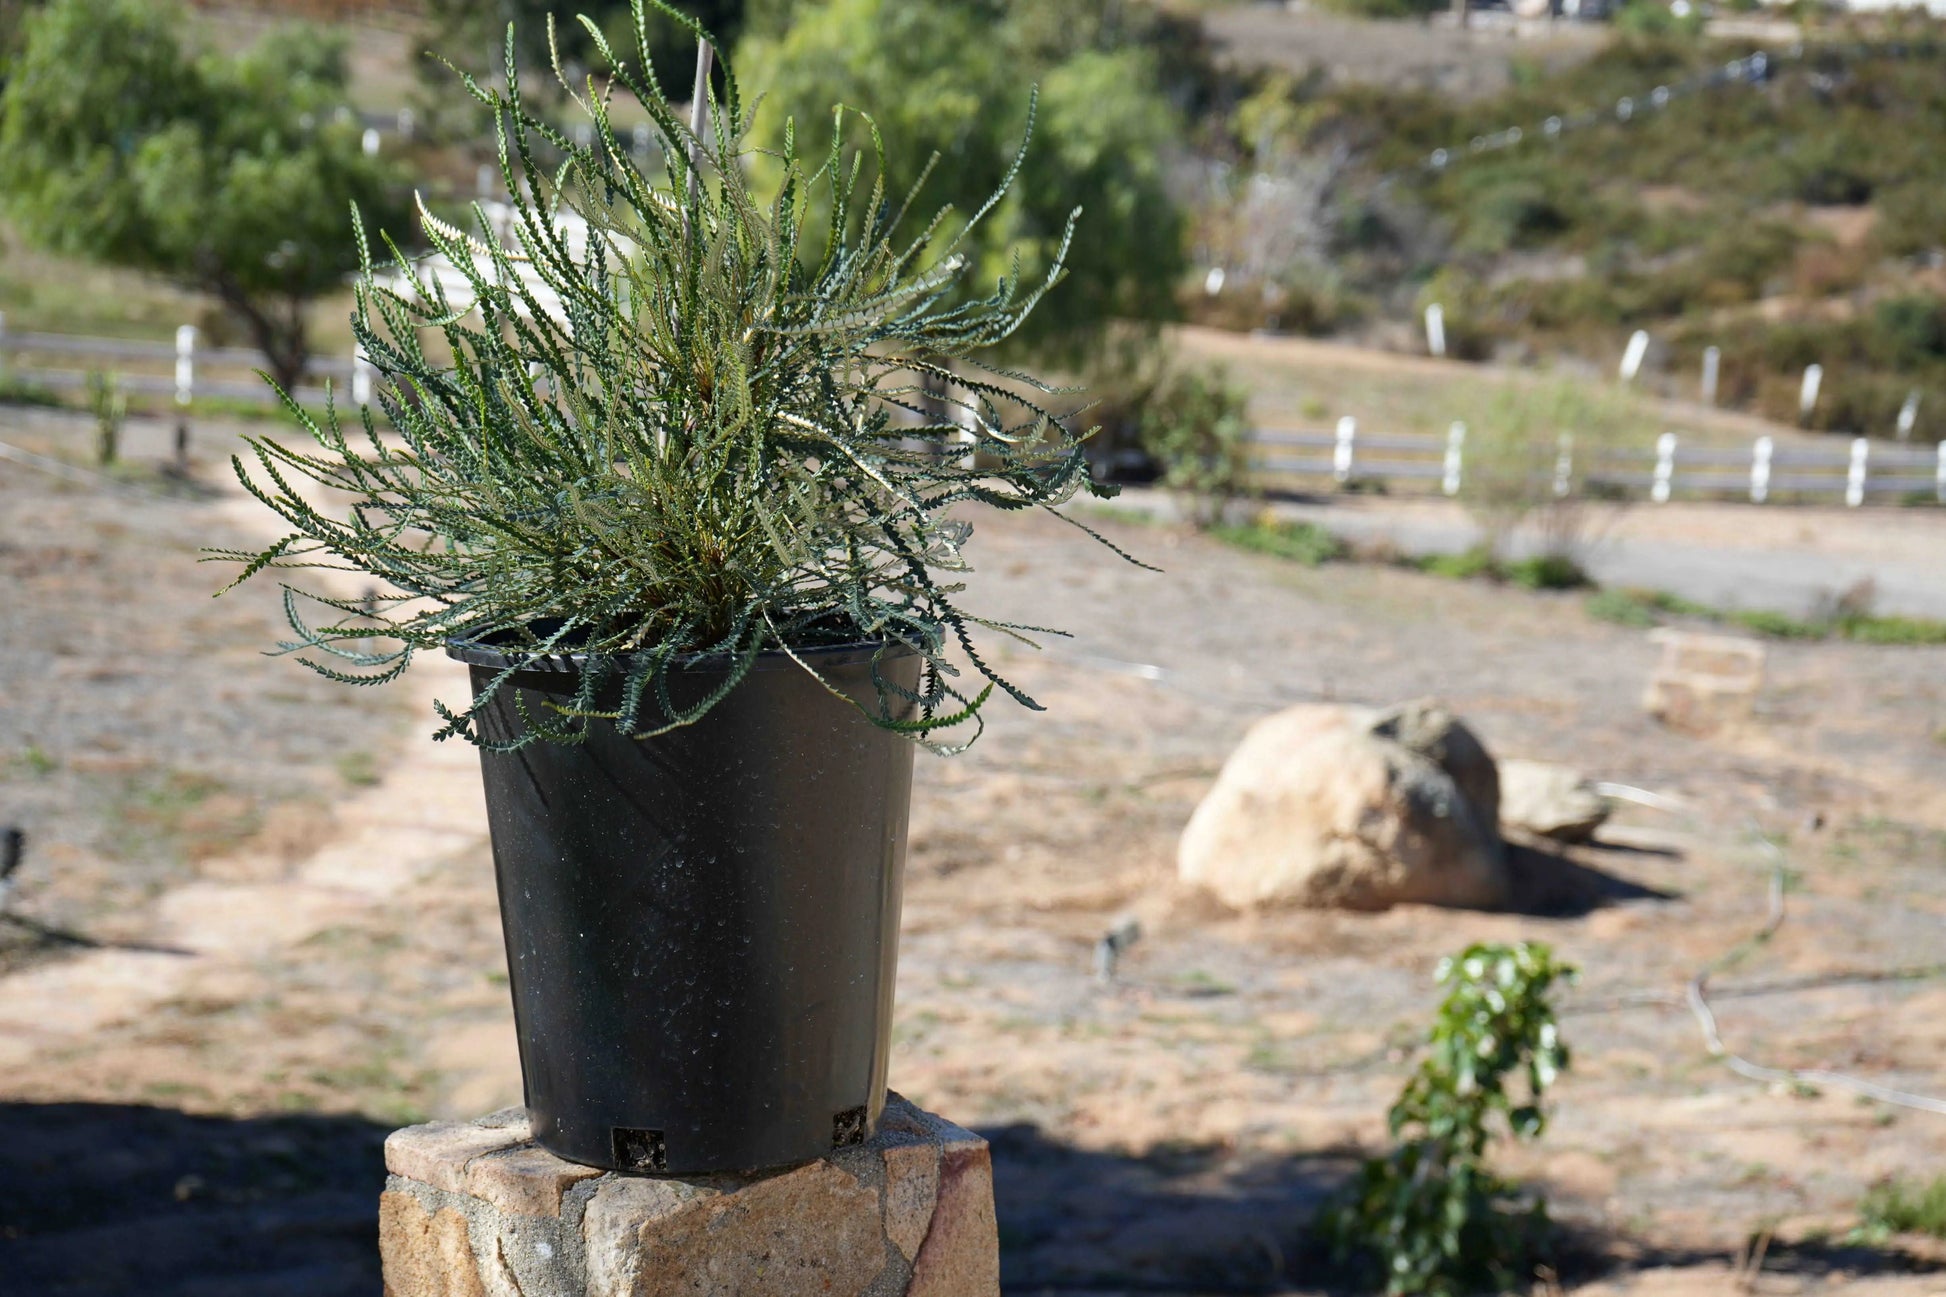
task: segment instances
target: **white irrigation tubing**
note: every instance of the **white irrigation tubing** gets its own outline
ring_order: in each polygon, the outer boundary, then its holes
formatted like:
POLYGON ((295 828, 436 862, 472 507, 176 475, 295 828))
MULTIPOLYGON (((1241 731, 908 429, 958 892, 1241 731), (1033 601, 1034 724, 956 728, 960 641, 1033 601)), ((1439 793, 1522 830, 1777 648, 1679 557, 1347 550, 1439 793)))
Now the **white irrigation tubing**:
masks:
MULTIPOLYGON (((1418 164, 1418 169, 1440 172, 1466 157, 1506 149, 1537 139, 1552 141, 1567 132, 1612 122, 1628 124, 1668 107, 1675 97, 1722 85, 1760 85, 1770 79, 1777 59, 1801 60, 1808 50, 1800 40, 1777 55, 1759 51, 1672 83, 1657 85, 1642 93, 1619 98, 1609 110, 1587 109, 1575 113, 1549 115, 1536 130, 1513 125, 1499 131, 1476 136, 1464 145, 1436 149, 1418 164)), ((1843 57, 1912 57, 1941 53, 1943 47, 1931 42, 1879 44, 1857 43, 1847 46, 1827 46, 1821 51, 1843 57)))
MULTIPOLYGON (((1760 85, 1771 75, 1771 57, 1762 50, 1676 82, 1656 86, 1638 95, 1624 96, 1615 102, 1612 112, 1596 109, 1548 116, 1536 131, 1512 125, 1500 131, 1474 136, 1466 145, 1435 149, 1420 162, 1420 169, 1440 172, 1467 156, 1503 150, 1536 138, 1551 141, 1568 132, 1611 122, 1628 123, 1648 115, 1638 108, 1665 109, 1675 97, 1717 85, 1737 84, 1760 85)), ((1786 57, 1802 57, 1801 43, 1788 50, 1786 57)))
MULTIPOLYGON (((1764 923, 1756 933, 1698 971, 1685 986, 1685 1002, 1698 1023, 1708 1052, 1740 1076, 1765 1084, 1816 1085, 1848 1090, 1885 1103, 1946 1116, 1946 1099, 1902 1091, 1842 1073, 1821 1069, 1778 1068, 1761 1065, 1731 1051, 1723 1040, 1707 996, 1709 978, 1769 941, 1788 918, 1785 883, 1787 862, 1780 848, 1753 822, 1748 826, 1772 863, 1768 892, 1768 911, 1764 923)), ((1626 785, 1604 783, 1595 786, 1599 794, 1678 814, 1693 809, 1687 800, 1626 785)))
POLYGON ((38 454, 0 440, 0 459, 20 464, 74 483, 135 494, 155 496, 160 494, 133 483, 123 482, 112 477, 73 465, 61 460, 38 454))
POLYGON ((1713 973, 1770 939, 1787 918, 1784 883, 1786 863, 1776 844, 1754 827, 1763 849, 1774 859, 1769 892, 1769 913, 1763 927, 1750 939, 1695 975, 1686 988, 1687 1004, 1699 1023, 1709 1051, 1739 1075, 1761 1083, 1820 1085, 1849 1090, 1889 1104, 1946 1116, 1946 1099, 1898 1090, 1843 1073, 1819 1069, 1780 1069, 1756 1064, 1729 1050, 1721 1038, 1714 1014, 1706 999, 1707 981, 1713 973))

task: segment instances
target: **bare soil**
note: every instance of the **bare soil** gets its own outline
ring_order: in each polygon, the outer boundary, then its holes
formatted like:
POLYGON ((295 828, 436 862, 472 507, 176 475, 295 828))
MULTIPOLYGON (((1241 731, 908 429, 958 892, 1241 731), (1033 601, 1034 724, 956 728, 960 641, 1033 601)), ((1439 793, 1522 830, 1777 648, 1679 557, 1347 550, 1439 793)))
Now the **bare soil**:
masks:
MULTIPOLYGON (((1359 1156, 1383 1145, 1383 1120, 1434 1005, 1433 963, 1473 939, 1546 939, 1584 970, 1561 1010, 1575 1058, 1542 1145, 1506 1154, 1503 1169, 1545 1187, 1570 1232, 1560 1279, 1573 1292, 1940 1292, 1939 1254, 1915 1239, 1872 1248, 1844 1244, 1865 1186, 1887 1174, 1933 1175, 1946 1155, 1946 1120, 1824 1089, 1757 1087, 1708 1057, 1680 997, 1684 980, 1761 924, 1769 875, 1749 829, 1758 824, 1788 852, 1791 916, 1776 938, 1714 983, 1725 1038, 1764 1063, 1833 1068, 1906 1089, 1937 1092, 1946 1059, 1946 987, 1936 977, 1946 915, 1946 649, 1773 645, 1759 713, 1748 727, 1706 741, 1662 731, 1637 708, 1656 651, 1643 634, 1588 619, 1577 601, 1358 565, 1305 569, 1230 551, 1175 528, 1101 519, 1112 538, 1165 571, 1123 565, 1057 519, 981 521, 974 602, 998 618, 1068 627, 1075 638, 995 656, 1048 710, 1001 708, 971 754, 918 764, 892 1084, 918 1102, 987 1131, 995 1146, 1005 1278, 1010 1292, 1319 1292, 1330 1285, 1305 1223, 1359 1156), (1628 809, 1598 847, 1526 856, 1530 912, 1227 913, 1173 882, 1175 836, 1245 726, 1298 700, 1390 702, 1431 693, 1449 701, 1498 753, 1569 761, 1597 777, 1684 797, 1684 814, 1628 809), (1094 942, 1127 914, 1145 929, 1112 983, 1093 974, 1094 942), (1760 1271, 1735 1272, 1752 1236, 1768 1238, 1760 1271)), ((428 695, 460 684, 438 665, 389 694, 323 689, 290 664, 254 658, 276 611, 260 602, 195 638, 185 628, 210 605, 192 544, 253 525, 228 494, 145 502, 66 488, 0 463, 3 554, 85 544, 97 560, 3 572, 5 820, 31 805, 38 841, 72 841, 80 864, 31 857, 16 908, 28 915, 151 948, 84 951, 0 976, 0 1293, 371 1292, 377 1136, 417 1115, 473 1115, 519 1098, 488 854, 468 753, 426 744, 428 695), (288 853, 266 853, 238 810, 231 848, 124 856, 86 845, 128 823, 132 805, 96 793, 69 754, 122 713, 121 749, 262 798, 312 799, 321 817, 288 853), (39 692, 61 658, 14 662, 60 635, 98 650, 142 684, 69 672, 56 705, 39 692), (373 753, 377 783, 350 788, 330 760, 342 750, 373 753), (27 735, 59 758, 52 772, 19 764, 27 735), (210 696, 225 689, 225 723, 199 729, 210 696)), ((26 436, 19 418, 0 410, 0 441, 26 436)))

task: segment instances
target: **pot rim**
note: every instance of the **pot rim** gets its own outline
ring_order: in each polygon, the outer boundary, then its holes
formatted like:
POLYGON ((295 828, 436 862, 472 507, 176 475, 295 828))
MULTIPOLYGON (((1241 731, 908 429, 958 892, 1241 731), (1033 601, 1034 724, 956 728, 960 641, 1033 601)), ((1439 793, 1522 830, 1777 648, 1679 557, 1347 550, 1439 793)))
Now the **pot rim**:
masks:
MULTIPOLYGON (((871 660, 884 650, 890 659, 914 654, 913 650, 885 638, 826 645, 767 650, 759 655, 749 668, 752 672, 800 667, 800 662, 817 668, 846 666, 871 660)), ((454 637, 444 643, 447 656, 468 665, 500 670, 513 668, 522 673, 580 674, 589 655, 571 652, 516 659, 498 649, 480 643, 454 637)), ((726 653, 681 655, 671 660, 670 670, 686 672, 721 672, 728 669, 733 657, 726 653)))

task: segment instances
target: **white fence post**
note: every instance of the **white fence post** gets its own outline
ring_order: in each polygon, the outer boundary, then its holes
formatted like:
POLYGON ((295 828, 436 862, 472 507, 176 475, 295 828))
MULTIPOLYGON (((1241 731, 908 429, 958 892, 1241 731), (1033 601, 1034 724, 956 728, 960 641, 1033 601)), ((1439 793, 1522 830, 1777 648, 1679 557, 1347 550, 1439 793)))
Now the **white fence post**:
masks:
POLYGON ((1762 504, 1767 501, 1771 475, 1774 446, 1773 438, 1765 434, 1754 441, 1749 493, 1750 502, 1762 504))
POLYGON ((1340 418, 1336 427, 1336 437, 1333 454, 1333 477, 1340 484, 1350 482, 1355 464, 1356 419, 1348 415, 1340 418))
POLYGON ((1463 468, 1463 451, 1467 430, 1465 422, 1455 421, 1449 427, 1442 472, 1442 493, 1449 497, 1456 496, 1461 489, 1463 468))
POLYGON ((1650 339, 1646 330, 1637 330, 1630 338, 1620 365, 1619 376, 1623 382, 1632 382, 1637 377, 1646 355, 1650 339))
POLYGON ((1935 494, 1936 501, 1941 504, 1946 504, 1946 440, 1938 444, 1937 453, 1936 482, 1935 494))
POLYGON ((1658 437, 1656 444, 1656 462, 1651 493, 1652 501, 1659 504, 1668 502, 1671 494, 1678 439, 1676 434, 1665 432, 1658 437))
POLYGON ((1447 346, 1443 316, 1443 307, 1438 303, 1431 303, 1425 309, 1425 325, 1429 352, 1433 357, 1442 358, 1447 354, 1447 346))
POLYGON ((175 401, 179 411, 174 433, 174 459, 176 470, 184 475, 188 474, 190 433, 188 411, 192 401, 194 385, 194 355, 197 337, 195 325, 180 325, 176 332, 175 401))
POLYGON ((176 330, 175 401, 178 406, 185 409, 191 404, 193 395, 194 373, 194 355, 197 333, 195 326, 186 324, 176 330))
POLYGON ((1910 392, 1900 408, 1896 423, 1896 433, 1898 440, 1902 442, 1909 441, 1915 426, 1920 402, 1920 392, 1915 389, 1910 392))
POLYGON ((1808 421, 1815 408, 1820 393, 1823 371, 1821 364, 1813 363, 1805 368, 1800 391, 1800 422, 1808 421))
POLYGON ((353 356, 351 382, 351 396, 354 405, 365 406, 371 402, 374 368, 367 357, 362 344, 355 344, 353 356))
POLYGON ((1704 350, 1702 360, 1701 398, 1705 404, 1714 405, 1717 400, 1719 381, 1721 352, 1719 347, 1712 345, 1704 350))
POLYGON ((368 127, 364 130, 361 140, 361 148, 364 155, 368 157, 376 157, 380 150, 380 135, 377 129, 368 127))
POLYGON ((1573 470, 1573 437, 1571 433, 1564 432, 1559 435, 1552 487, 1553 496, 1557 499, 1565 499, 1572 491, 1573 470))
POLYGON ((1868 467, 1870 444, 1866 437, 1860 436, 1852 440, 1845 493, 1845 504, 1849 507, 1858 507, 1864 502, 1868 477, 1868 467))

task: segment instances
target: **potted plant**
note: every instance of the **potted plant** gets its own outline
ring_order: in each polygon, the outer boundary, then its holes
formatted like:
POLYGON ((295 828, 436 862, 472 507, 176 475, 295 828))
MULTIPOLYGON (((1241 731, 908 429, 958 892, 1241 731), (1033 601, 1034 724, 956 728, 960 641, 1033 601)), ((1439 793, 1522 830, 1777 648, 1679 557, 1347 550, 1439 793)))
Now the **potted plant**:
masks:
POLYGON ((380 272, 361 233, 354 329, 392 431, 293 411, 316 441, 302 450, 257 437, 238 477, 291 528, 242 572, 324 566, 366 573, 381 590, 358 601, 285 587, 294 653, 320 673, 359 684, 393 680, 421 650, 445 651, 470 666, 472 698, 439 705, 440 730, 480 746, 528 1108, 540 1143, 578 1163, 689 1174, 803 1161, 870 1134, 884 1102, 912 748, 954 751, 972 740, 995 689, 1035 706, 979 654, 975 630, 1021 633, 960 606, 966 507, 1052 508, 1094 485, 1079 445, 1042 402, 1058 388, 978 366, 973 354, 1007 337, 1062 273, 971 292, 960 242, 987 210, 904 229, 911 196, 890 202, 875 133, 841 110, 832 151, 811 166, 788 145, 770 164, 782 180, 761 196, 749 176, 745 107, 730 71, 687 124, 654 80, 637 11, 642 60, 631 67, 588 25, 611 70, 608 84, 563 85, 594 125, 583 143, 547 123, 523 95, 509 40, 505 90, 466 84, 494 116, 511 209, 498 225, 476 206, 477 238, 427 215, 435 261, 413 262, 388 240, 390 271, 380 272), (639 99, 657 142, 652 165, 615 134, 607 96, 620 89, 639 99), (925 420, 947 378, 969 393, 949 420, 925 420), (870 138, 874 173, 842 141, 870 138))

